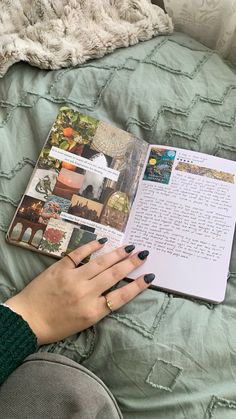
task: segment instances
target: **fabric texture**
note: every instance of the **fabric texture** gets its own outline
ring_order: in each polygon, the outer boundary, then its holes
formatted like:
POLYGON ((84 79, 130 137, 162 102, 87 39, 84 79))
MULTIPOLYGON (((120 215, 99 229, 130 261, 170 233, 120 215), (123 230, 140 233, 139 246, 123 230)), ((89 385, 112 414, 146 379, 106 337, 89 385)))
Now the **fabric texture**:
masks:
MULTIPOLYGON (((207 153, 232 160, 236 160, 236 71, 231 68, 213 51, 184 34, 175 33, 170 36, 157 37, 128 48, 120 49, 100 59, 89 62, 80 67, 52 71, 40 70, 21 62, 12 66, 0 82, 0 248, 5 250, 0 253, 0 300, 4 301, 27 284, 30 280, 56 260, 6 243, 5 234, 21 196, 24 192, 41 148, 60 107, 66 105, 129 131, 151 143, 168 145, 207 153)), ((235 380, 236 369, 236 241, 232 253, 225 303, 215 306, 207 303, 149 289, 124 307, 105 318, 94 327, 60 342, 39 349, 64 355, 88 368, 100 378, 114 395, 125 419, 190 419, 234 419, 236 412, 235 380)))
POLYGON ((36 337, 27 323, 23 319, 23 318, 11 310, 7 307, 0 305, 0 386, 12 371, 21 364, 26 357, 36 351, 37 347, 37 341, 36 337))
POLYGON ((77 363, 63 356, 54 354, 45 353, 30 355, 25 361, 6 381, 0 388, 1 411, 0 416, 5 419, 34 419, 39 418, 50 419, 122 419, 122 415, 114 398, 111 393, 102 382, 91 372, 77 363))
POLYGON ((207 46, 216 50, 225 58, 229 60, 236 66, 236 0, 215 0, 211 1, 207 0, 164 0, 166 10, 173 19, 176 30, 184 32, 203 43, 207 46))
POLYGON ((2 0, 0 15, 0 76, 2 76, 13 63, 21 60, 26 61, 35 66, 45 69, 56 69, 80 64, 90 59, 100 57, 120 47, 126 47, 151 38, 157 35, 171 33, 173 29, 171 19, 165 14, 161 8, 151 4, 150 0, 38 0, 34 3, 30 0, 2 0))

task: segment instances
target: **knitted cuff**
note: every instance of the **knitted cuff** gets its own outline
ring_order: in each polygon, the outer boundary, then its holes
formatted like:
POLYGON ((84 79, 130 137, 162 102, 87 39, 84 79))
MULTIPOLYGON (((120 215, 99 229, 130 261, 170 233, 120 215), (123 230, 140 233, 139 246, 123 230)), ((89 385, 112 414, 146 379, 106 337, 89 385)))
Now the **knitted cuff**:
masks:
POLYGON ((26 357, 36 351, 37 347, 37 338, 25 320, 19 315, 4 305, 0 305, 0 384, 2 384, 11 372, 21 364, 26 357))

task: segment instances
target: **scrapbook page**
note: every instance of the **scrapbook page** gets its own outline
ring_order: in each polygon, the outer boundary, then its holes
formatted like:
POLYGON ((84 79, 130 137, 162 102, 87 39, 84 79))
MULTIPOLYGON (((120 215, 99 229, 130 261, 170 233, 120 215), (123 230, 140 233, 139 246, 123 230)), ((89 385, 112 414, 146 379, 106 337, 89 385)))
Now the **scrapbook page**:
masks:
POLYGON ((122 243, 125 229, 134 198, 146 155, 147 149, 147 143, 120 129, 68 108, 61 108, 54 123, 41 153, 25 193, 9 229, 7 237, 11 243, 54 256, 59 258, 81 245, 89 241, 106 236, 109 240, 105 250, 114 248, 122 243))
POLYGON ((130 280, 147 272, 153 272, 156 276, 152 286, 169 291, 217 302, 223 301, 225 292, 236 217, 236 162, 188 150, 165 146, 149 145, 131 134, 106 123, 68 108, 61 108, 42 150, 26 191, 8 231, 7 238, 10 243, 18 245, 59 258, 91 240, 108 237, 108 242, 100 252, 106 253, 123 244, 135 244, 136 250, 148 249, 150 254, 144 266, 130 274, 130 280))

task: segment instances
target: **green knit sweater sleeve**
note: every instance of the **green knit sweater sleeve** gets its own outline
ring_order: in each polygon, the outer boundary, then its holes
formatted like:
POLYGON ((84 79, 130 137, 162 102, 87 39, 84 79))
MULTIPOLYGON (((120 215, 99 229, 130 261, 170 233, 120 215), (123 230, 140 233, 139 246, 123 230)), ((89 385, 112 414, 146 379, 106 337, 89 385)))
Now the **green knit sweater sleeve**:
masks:
POLYGON ((0 383, 1 385, 10 374, 15 369, 21 364, 26 357, 36 351, 37 345, 37 339, 27 322, 19 315, 4 305, 0 305, 0 383))

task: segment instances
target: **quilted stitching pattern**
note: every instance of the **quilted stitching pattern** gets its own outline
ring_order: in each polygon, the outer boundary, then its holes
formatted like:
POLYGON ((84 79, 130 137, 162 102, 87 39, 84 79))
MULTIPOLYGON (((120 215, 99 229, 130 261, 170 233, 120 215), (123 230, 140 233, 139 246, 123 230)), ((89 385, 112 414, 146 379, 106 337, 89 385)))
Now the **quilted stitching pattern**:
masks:
MULTIPOLYGON (((54 260, 13 246, 6 246, 3 238, 21 196, 25 189, 33 167, 58 109, 63 104, 68 105, 123 128, 153 143, 177 146, 236 160, 236 72, 226 64, 212 51, 184 35, 177 33, 172 36, 160 37, 127 49, 120 50, 97 61, 92 61, 78 68, 55 71, 43 71, 20 63, 12 67, 0 82, 0 244, 5 246, 5 254, 1 259, 0 288, 1 300, 20 288, 54 260)), ((231 273, 225 303, 217 307, 212 305, 169 295, 159 292, 148 291, 126 307, 99 323, 96 328, 54 345, 41 349, 62 353, 86 365, 103 379, 116 396, 126 418, 137 419, 173 417, 179 419, 186 417, 201 418, 223 411, 225 419, 233 414, 223 400, 230 400, 234 383, 231 367, 235 362, 235 336, 236 246, 234 246, 231 261, 231 273), (224 395, 218 383, 223 380, 224 395), (151 373, 151 384, 145 381, 151 373), (169 382, 165 376, 165 370, 169 375, 169 382)))

